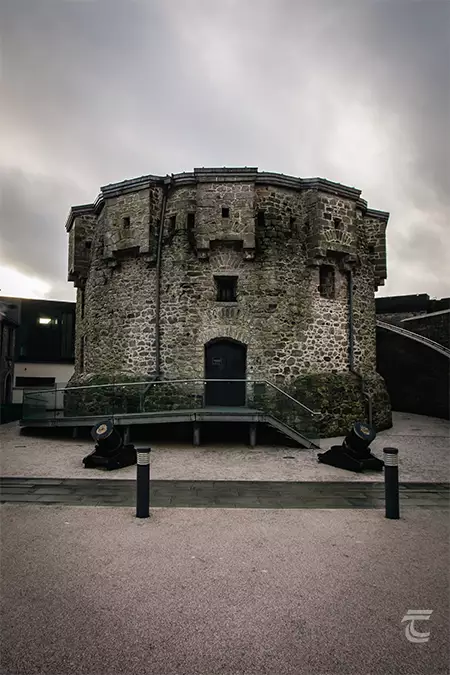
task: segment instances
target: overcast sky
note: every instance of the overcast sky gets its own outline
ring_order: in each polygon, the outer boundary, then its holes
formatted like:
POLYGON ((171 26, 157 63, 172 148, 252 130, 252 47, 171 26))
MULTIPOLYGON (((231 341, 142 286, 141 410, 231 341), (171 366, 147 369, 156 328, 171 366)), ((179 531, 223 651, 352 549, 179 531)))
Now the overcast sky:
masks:
POLYGON ((361 189, 371 208, 389 211, 388 238, 388 280, 378 295, 426 293, 433 297, 450 296, 450 0, 102 0, 2 0, 0 12, 1 49, 0 162, 1 205, 0 236, 0 294, 74 300, 67 278, 67 237, 64 224, 71 205, 93 201, 102 185, 146 174, 164 174, 191 170, 197 166, 246 166, 305 177, 319 176, 361 189))

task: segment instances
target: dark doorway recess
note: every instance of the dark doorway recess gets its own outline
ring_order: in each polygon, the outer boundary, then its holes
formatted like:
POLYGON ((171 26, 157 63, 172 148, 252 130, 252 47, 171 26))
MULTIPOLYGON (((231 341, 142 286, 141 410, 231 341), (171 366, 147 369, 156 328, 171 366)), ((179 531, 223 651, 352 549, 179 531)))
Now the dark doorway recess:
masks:
POLYGON ((230 407, 245 406, 246 400, 246 345, 231 339, 218 338, 210 341, 205 346, 205 379, 220 380, 216 382, 207 382, 205 388, 205 406, 217 406, 230 407))

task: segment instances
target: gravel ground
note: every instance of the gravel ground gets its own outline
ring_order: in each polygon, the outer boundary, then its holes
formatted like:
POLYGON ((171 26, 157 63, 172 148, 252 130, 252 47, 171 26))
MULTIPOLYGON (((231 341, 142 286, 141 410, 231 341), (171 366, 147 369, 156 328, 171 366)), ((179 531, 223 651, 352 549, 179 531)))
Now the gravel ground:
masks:
MULTIPOLYGON (((203 480, 348 481, 380 481, 380 473, 356 474, 317 463, 317 451, 297 449, 286 447, 259 447, 252 449, 245 446, 227 445, 214 445, 197 448, 179 444, 166 445, 154 444, 151 459, 151 471, 154 479, 203 480)), ((1 461, 0 474, 4 476, 107 479, 124 478, 135 479, 136 467, 128 467, 117 471, 85 470, 81 459, 93 449, 92 441, 21 436, 17 423, 0 426, 1 461)), ((382 459, 383 447, 391 445, 399 448, 400 481, 445 482, 450 481, 450 423, 444 420, 403 413, 394 413, 394 425, 392 429, 379 433, 372 445, 373 452, 382 459)), ((321 440, 322 452, 333 444, 342 442, 340 438, 321 440)))
POLYGON ((449 513, 415 509, 398 521, 389 521, 376 511, 314 511, 159 509, 147 521, 133 518, 133 509, 2 505, 2 560, 1 587, 2 675, 257 675, 448 675, 449 565, 449 513), (430 621, 416 623, 415 629, 432 633, 428 642, 414 645, 406 639, 403 616, 410 609, 433 609, 430 621))

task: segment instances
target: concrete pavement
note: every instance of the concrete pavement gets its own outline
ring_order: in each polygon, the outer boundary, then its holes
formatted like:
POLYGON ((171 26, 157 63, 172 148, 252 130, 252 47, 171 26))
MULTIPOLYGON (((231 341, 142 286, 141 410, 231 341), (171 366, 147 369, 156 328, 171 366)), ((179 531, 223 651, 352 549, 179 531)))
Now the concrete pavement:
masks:
MULTIPOLYGON (((16 425, 0 426, 2 497, 7 503, 0 505, 1 675, 371 675, 449 675, 449 546, 448 491, 450 455, 449 422, 396 413, 394 429, 380 433, 372 447, 379 457, 387 444, 400 448, 401 520, 385 520, 382 474, 355 474, 318 464, 315 452, 280 447, 275 448, 156 446, 151 456, 153 495, 151 518, 139 521, 133 515, 136 466, 113 472, 86 471, 80 461, 92 448, 92 442, 20 436, 16 425), (416 623, 415 629, 432 633, 428 642, 416 645, 407 640, 402 619, 408 610, 433 609, 430 621, 416 623)), ((335 439, 321 443, 325 450, 335 439)))
MULTIPOLYGON (((285 447, 259 446, 253 449, 244 446, 216 444, 198 448, 183 444, 162 445, 155 443, 151 456, 152 476, 160 480, 190 480, 327 481, 353 481, 357 478, 353 473, 317 463, 317 451, 285 447)), ((86 470, 82 463, 83 457, 93 450, 93 442, 89 440, 20 435, 18 424, 0 426, 0 474, 4 476, 100 479, 109 480, 119 478, 135 480, 135 467, 128 467, 112 472, 86 470)), ((450 482, 450 423, 445 420, 403 413, 394 413, 394 425, 392 429, 380 432, 371 446, 375 455, 382 458, 384 446, 399 447, 400 479, 406 482, 450 482)), ((359 473, 357 477, 358 482, 376 482, 380 480, 380 473, 359 473)), ((322 439, 321 444, 322 451, 343 439, 322 439)))
POLYGON ((2 573, 0 577, 2 604, 2 674, 9 675, 231 675, 448 675, 449 567, 449 527, 448 512, 414 508, 398 521, 388 521, 376 510, 300 510, 158 509, 149 520, 135 520, 130 509, 5 504, 1 508, 2 573), (409 609, 433 609, 430 621, 416 623, 415 630, 431 632, 428 643, 414 644, 407 640, 402 619, 409 609))

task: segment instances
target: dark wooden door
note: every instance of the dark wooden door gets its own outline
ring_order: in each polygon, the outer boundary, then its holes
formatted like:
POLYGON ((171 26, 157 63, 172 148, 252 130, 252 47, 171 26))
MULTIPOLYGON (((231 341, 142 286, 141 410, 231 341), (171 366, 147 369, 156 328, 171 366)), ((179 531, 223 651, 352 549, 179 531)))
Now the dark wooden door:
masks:
POLYGON ((218 340, 205 345, 205 379, 221 380, 217 382, 207 382, 205 389, 205 406, 224 406, 228 407, 245 406, 246 400, 246 392, 245 381, 232 381, 236 380, 245 380, 246 374, 246 346, 230 340, 218 340))

